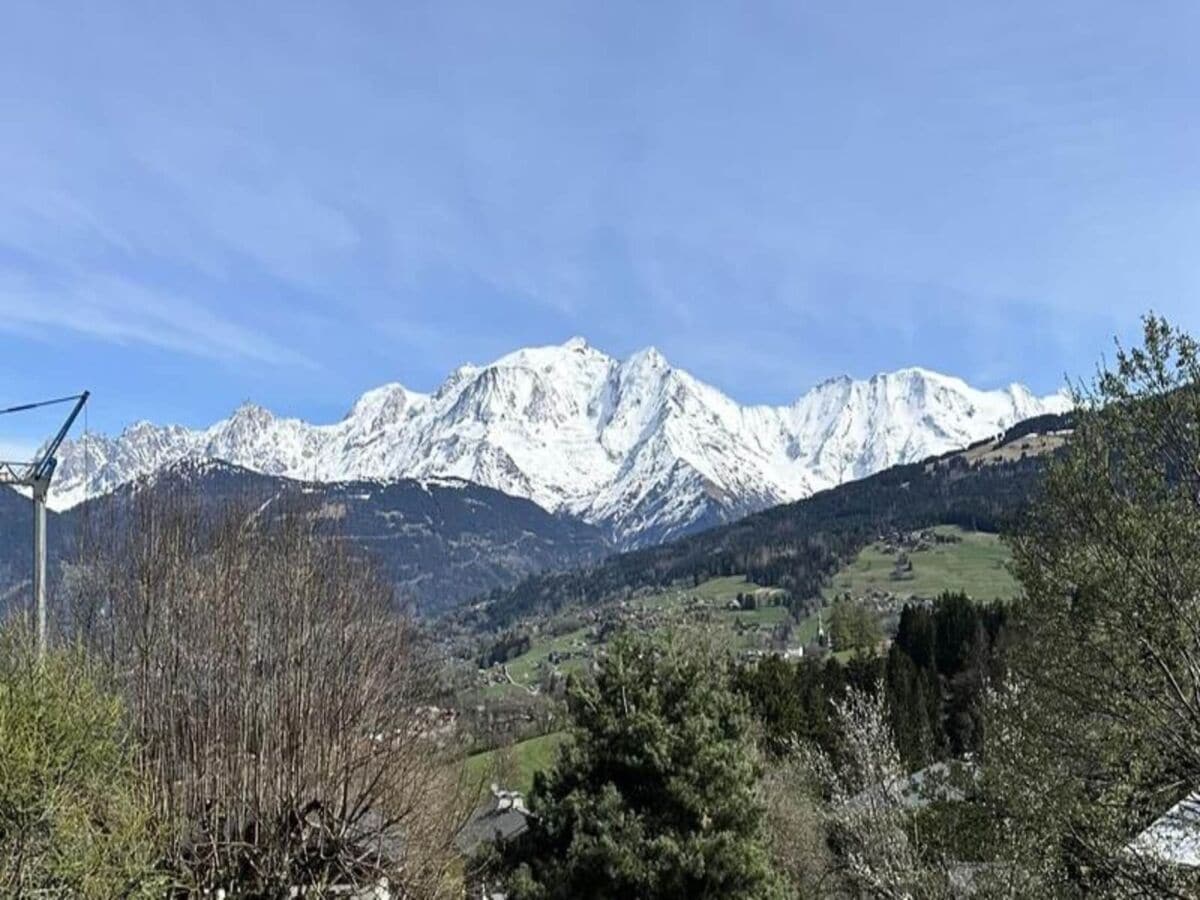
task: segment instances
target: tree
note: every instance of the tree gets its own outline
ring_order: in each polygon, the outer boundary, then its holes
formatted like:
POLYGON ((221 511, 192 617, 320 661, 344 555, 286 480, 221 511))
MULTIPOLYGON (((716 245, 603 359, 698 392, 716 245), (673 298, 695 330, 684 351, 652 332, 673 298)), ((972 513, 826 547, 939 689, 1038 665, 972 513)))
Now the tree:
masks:
POLYGON ((760 772, 747 702, 730 688, 730 662, 716 650, 691 638, 621 635, 611 644, 594 683, 575 683, 570 691, 571 736, 551 773, 537 778, 530 800, 534 816, 528 832, 504 850, 503 866, 510 894, 518 900, 564 898, 766 898, 784 895, 763 846, 763 806, 757 787, 760 772))
POLYGON ((975 605, 964 593, 945 592, 938 597, 934 605, 935 635, 935 657, 937 670, 945 677, 952 678, 968 667, 978 649, 977 642, 978 633, 981 627, 981 620, 975 605))
POLYGON ((906 604, 901 612, 894 644, 905 652, 918 668, 935 672, 936 625, 931 611, 923 606, 906 604))
POLYGON ((821 794, 821 785, 814 780, 812 771, 796 753, 770 759, 764 778, 764 791, 767 803, 766 820, 767 848, 774 866, 789 883, 800 900, 827 900, 849 896, 828 838, 826 812, 821 794))
POLYGON ((831 612, 830 629, 833 649, 837 651, 856 650, 863 653, 872 651, 882 639, 882 628, 878 619, 864 604, 847 599, 836 601, 831 612))
MULTIPOLYGON (((796 735, 808 736, 812 726, 812 719, 802 687, 801 667, 807 664, 794 665, 772 654, 736 671, 734 684, 737 690, 746 697, 754 714, 761 721, 765 747, 773 753, 788 747, 796 735)), ((816 667, 808 664, 810 670, 816 667)))
POLYGON ((891 726, 901 758, 907 770, 913 771, 932 761, 940 748, 941 726, 941 712, 940 691, 936 674, 930 670, 919 668, 899 645, 894 644, 888 653, 884 678, 891 726))
POLYGON ((121 704, 114 695, 102 688, 97 670, 78 652, 54 652, 42 661, 36 660, 28 636, 11 628, 0 634, 0 896, 44 896, 94 898, 161 896, 165 881, 155 870, 160 848, 150 820, 149 805, 139 785, 121 704))
POLYGON ((1200 786, 1200 358, 1196 342, 1159 318, 1146 318, 1142 346, 1118 350, 1113 368, 1102 368, 1092 386, 1076 389, 1075 429, 1064 452, 1050 463, 1042 492, 1014 544, 1015 570, 1028 595, 1017 610, 1006 685, 991 704, 987 751, 993 820, 1002 823, 1007 857, 1032 882, 1022 887, 1025 895, 1092 896, 1194 895, 1197 885, 1178 886, 1182 872, 1126 850, 1131 838, 1179 798, 1200 786))
MULTIPOLYGON (((872 692, 850 687, 843 700, 831 704, 843 747, 835 758, 813 745, 800 743, 794 748, 799 762, 822 789, 821 813, 830 845, 834 849, 838 879, 848 896, 916 900, 939 900, 950 895, 947 870, 925 852, 912 812, 904 800, 905 772, 889 722, 889 713, 883 687, 878 685, 872 692)), ((820 869, 809 877, 825 883, 831 874, 820 869)), ((834 895, 833 887, 824 896, 834 895)))
POLYGON ((452 766, 429 733, 428 707, 434 674, 415 627, 392 611, 390 590, 344 541, 316 534, 315 518, 303 506, 261 509, 236 503, 212 508, 185 494, 143 493, 90 543, 91 557, 73 580, 72 609, 89 627, 80 635, 111 670, 127 704, 139 747, 138 767, 148 786, 155 815, 169 830, 165 856, 182 892, 199 893, 223 889, 242 897, 284 897, 291 888, 369 888, 384 879, 407 896, 437 897, 452 889, 453 837, 467 810, 458 808, 452 766))

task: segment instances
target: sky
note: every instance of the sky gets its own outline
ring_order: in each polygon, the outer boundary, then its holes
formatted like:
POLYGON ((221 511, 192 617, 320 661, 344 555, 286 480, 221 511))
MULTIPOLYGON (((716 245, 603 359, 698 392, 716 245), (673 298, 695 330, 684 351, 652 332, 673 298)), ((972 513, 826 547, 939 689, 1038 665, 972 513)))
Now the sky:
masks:
MULTIPOLYGON (((247 399, 313 421, 336 421, 363 390, 391 380, 429 391, 458 365, 578 335, 618 357, 654 344, 673 362, 743 402, 788 403, 821 379, 923 365, 989 388, 1019 380, 1044 393, 1091 372, 1116 338, 1132 340, 1147 309, 1200 333, 1200 4, 1185 2, 827 3, 513 2, 47 3, 8 0, 0 40, 0 405, 90 388, 89 427, 112 432, 137 419, 205 426, 247 399)), ((32 447, 53 424, 53 416, 0 417, 0 455, 32 447)))

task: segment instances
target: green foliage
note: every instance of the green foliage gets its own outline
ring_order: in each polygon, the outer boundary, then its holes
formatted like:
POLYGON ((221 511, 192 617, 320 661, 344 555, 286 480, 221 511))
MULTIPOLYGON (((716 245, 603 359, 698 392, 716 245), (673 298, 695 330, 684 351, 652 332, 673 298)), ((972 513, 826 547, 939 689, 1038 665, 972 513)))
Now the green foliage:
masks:
POLYGON ((1007 605, 1001 604, 976 605, 961 594, 946 593, 931 605, 906 605, 901 613, 897 635, 886 657, 855 655, 845 667, 834 658, 825 663, 804 660, 795 665, 771 656, 739 670, 734 684, 747 698, 763 729, 767 748, 773 753, 783 752, 796 741, 817 746, 836 762, 840 761, 840 739, 830 711, 851 686, 871 694, 882 681, 890 717, 890 729, 906 771, 913 771, 944 757, 983 750, 983 696, 1005 671, 1007 605))
POLYGON ((767 749, 773 754, 787 753, 797 740, 818 745, 827 752, 832 752, 836 738, 831 715, 831 701, 841 699, 848 682, 847 668, 831 657, 825 664, 807 660, 794 664, 774 656, 767 656, 753 665, 741 668, 736 674, 735 683, 737 690, 746 697, 763 729, 767 749))
POLYGON ((830 616, 830 635, 833 649, 837 651, 855 651, 861 653, 868 653, 874 650, 883 637, 882 630, 878 617, 862 603, 847 599, 841 599, 834 603, 830 616))
POLYGON ((915 770, 942 755, 946 743, 943 730, 942 709, 940 684, 935 671, 930 668, 918 666, 900 645, 892 644, 887 659, 884 684, 896 747, 907 770, 915 770))
MULTIPOLYGON (((1029 596, 1018 611, 1010 687, 993 704, 988 739, 989 779, 995 819, 1010 823, 1007 854, 1038 880, 1036 891, 1057 896, 1158 895, 1178 873, 1157 871, 1123 851, 1129 840, 1182 795, 1200 786, 1200 487, 1200 357, 1195 341, 1160 320, 1146 319, 1143 346, 1118 352, 1113 368, 1101 371, 1093 387, 1079 390, 1076 430, 1065 454, 1049 467, 1043 493, 1014 545, 1015 569, 1029 596)), ((1194 895, 1196 884, 1174 896, 1194 895)))
POLYGON ((610 645, 600 673, 593 683, 576 683, 569 694, 572 733, 551 773, 537 777, 530 804, 536 815, 528 832, 503 851, 509 892, 517 900, 561 898, 762 898, 784 896, 762 845, 763 804, 757 792, 759 763, 752 737, 752 720, 745 700, 731 689, 729 665, 724 655, 692 639, 621 635, 610 645))
POLYGON ((531 638, 528 634, 511 631, 502 634, 484 650, 478 661, 478 666, 483 669, 499 663, 504 663, 529 651, 531 646, 531 638))
POLYGON ((913 769, 947 754, 957 755, 984 750, 983 699, 990 685, 997 682, 1004 673, 1007 636, 1008 605, 1001 603, 983 605, 972 602, 965 594, 947 592, 937 598, 932 607, 906 606, 902 612, 885 679, 891 702, 893 728, 902 757, 913 769))
POLYGON ((48 895, 93 898, 160 896, 163 888, 154 871, 158 850, 129 750, 120 703, 100 687, 95 674, 80 654, 56 651, 40 662, 33 658, 26 636, 10 630, 0 636, 0 895, 33 896, 40 891, 48 895))

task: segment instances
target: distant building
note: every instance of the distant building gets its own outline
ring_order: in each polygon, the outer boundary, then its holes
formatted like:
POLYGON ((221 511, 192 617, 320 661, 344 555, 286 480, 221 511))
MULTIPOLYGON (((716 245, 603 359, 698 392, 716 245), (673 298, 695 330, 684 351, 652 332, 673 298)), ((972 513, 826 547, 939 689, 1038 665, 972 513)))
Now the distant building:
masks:
POLYGON ((456 846, 465 855, 472 855, 483 843, 501 843, 512 839, 527 830, 530 814, 519 792, 503 790, 492 784, 490 800, 477 810, 456 837, 456 846))
POLYGON ((867 808, 883 803, 895 801, 905 808, 911 810, 923 809, 933 803, 961 803, 979 780, 979 769, 970 757, 965 759, 936 762, 908 776, 883 784, 871 786, 846 801, 850 808, 867 808))

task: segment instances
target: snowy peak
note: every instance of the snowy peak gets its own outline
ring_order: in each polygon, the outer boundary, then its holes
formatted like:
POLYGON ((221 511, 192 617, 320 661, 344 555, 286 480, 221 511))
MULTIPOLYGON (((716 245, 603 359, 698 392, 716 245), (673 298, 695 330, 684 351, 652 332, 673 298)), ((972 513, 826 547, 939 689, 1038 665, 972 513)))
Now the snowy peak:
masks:
POLYGON ((1057 395, 1039 399, 1022 387, 998 391, 978 391, 957 378, 915 367, 875 375, 863 382, 844 378, 824 382, 803 397, 789 410, 796 459, 806 465, 820 481, 833 484, 866 476, 896 463, 915 460, 966 444, 1001 431, 1017 421, 1046 412, 1062 412, 1070 406, 1065 397, 1057 395))
POLYGON ((624 546, 645 544, 722 521, 886 468, 971 443, 1036 414, 1062 411, 1070 405, 1063 394, 1039 399, 1021 385, 981 392, 959 379, 916 367, 856 380, 843 376, 824 381, 787 407, 744 406, 672 364, 654 347, 617 361, 577 336, 561 344, 519 349, 485 366, 462 365, 429 395, 392 383, 365 392, 340 422, 321 426, 276 416, 260 406, 244 403, 229 418, 199 430, 137 422, 114 439, 96 435, 63 446, 51 503, 61 509, 182 460, 220 459, 261 472, 313 481, 410 478, 456 478, 475 482, 602 525, 624 546))
POLYGON ((402 422, 406 416, 413 413, 427 402, 428 398, 424 395, 411 392, 398 383, 390 383, 368 391, 362 395, 347 414, 346 419, 368 422, 374 427, 381 428, 396 425, 402 422))

